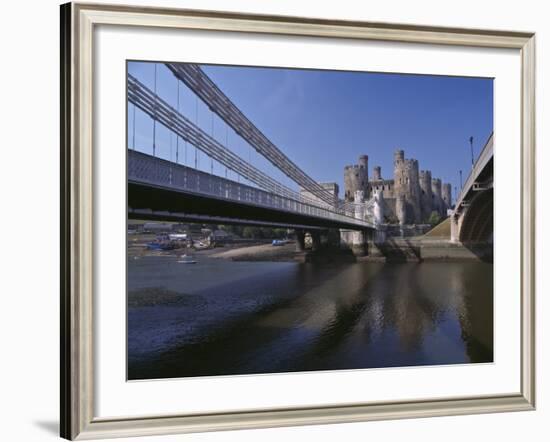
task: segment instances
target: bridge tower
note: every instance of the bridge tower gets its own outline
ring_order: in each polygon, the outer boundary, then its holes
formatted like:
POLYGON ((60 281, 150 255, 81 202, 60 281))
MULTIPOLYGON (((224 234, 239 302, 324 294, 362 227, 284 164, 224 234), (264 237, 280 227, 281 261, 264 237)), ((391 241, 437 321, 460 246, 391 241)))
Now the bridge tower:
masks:
POLYGON ((384 221, 384 201, 383 190, 379 189, 377 190, 373 190, 374 208, 373 207, 374 222, 377 227, 381 225, 384 221))
POLYGON ((347 202, 354 202, 355 192, 359 190, 364 192, 365 198, 369 197, 368 189, 369 185, 368 180, 368 155, 361 155, 359 158, 358 164, 345 166, 344 171, 344 184, 345 189, 344 197, 347 202))

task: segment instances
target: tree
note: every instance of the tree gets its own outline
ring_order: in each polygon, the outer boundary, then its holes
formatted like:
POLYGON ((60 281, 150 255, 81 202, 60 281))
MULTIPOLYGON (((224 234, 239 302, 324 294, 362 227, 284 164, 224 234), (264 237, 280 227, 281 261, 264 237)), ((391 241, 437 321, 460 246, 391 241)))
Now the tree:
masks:
POLYGON ((428 222, 433 226, 438 225, 441 219, 441 218, 438 212, 436 211, 432 211, 429 218, 428 222))
POLYGON ((237 225, 219 225, 219 229, 223 230, 238 237, 242 237, 243 235, 243 230, 244 230, 243 226, 237 225))
POLYGON ((243 236, 244 238, 257 239, 261 238, 261 230, 259 227, 253 226, 245 226, 243 230, 243 236))

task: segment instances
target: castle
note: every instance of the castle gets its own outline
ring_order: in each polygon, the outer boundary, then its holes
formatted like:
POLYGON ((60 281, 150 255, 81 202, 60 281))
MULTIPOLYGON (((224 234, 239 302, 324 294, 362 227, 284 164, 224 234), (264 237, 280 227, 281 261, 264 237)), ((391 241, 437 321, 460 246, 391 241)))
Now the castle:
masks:
POLYGON ((432 213, 436 212, 440 217, 446 217, 447 209, 451 208, 451 187, 449 183, 442 184, 441 179, 432 177, 431 172, 427 170, 419 171, 419 165, 417 159, 406 159, 403 150, 397 150, 394 154, 394 162, 393 179, 383 179, 380 165, 373 168, 373 176, 369 180, 368 171, 368 155, 360 155, 358 164, 346 166, 344 170, 344 199, 349 202, 363 202, 356 201, 357 195, 362 195, 366 201, 376 194, 384 206, 383 210, 385 221, 390 224, 418 224, 427 223, 432 213))

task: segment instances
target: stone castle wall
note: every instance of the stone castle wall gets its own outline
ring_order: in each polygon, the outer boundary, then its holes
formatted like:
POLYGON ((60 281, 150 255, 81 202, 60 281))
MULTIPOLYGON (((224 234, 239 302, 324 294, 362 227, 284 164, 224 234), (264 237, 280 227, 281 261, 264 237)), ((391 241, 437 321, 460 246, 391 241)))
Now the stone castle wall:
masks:
POLYGON ((386 198, 395 198, 394 189, 394 180, 373 180, 375 179, 369 181, 369 195, 372 195, 376 191, 382 191, 383 197, 386 198))
POLYGON ((447 183, 443 187, 440 178, 433 178, 429 170, 419 171, 419 162, 415 159, 406 159, 404 151, 399 149, 394 152, 394 162, 393 179, 383 179, 380 166, 375 166, 370 181, 368 175, 368 155, 361 155, 358 164, 346 166, 344 171, 345 201, 353 201, 357 191, 362 191, 365 199, 371 199, 375 193, 381 192, 384 202, 384 214, 387 224, 419 224, 428 222, 433 210, 442 216, 446 216, 447 209, 451 207, 451 185, 447 183))
POLYGON ((427 170, 420 171, 419 181, 421 193, 421 215, 423 223, 428 221, 433 210, 433 198, 431 182, 432 182, 432 178, 431 171, 427 170))
POLYGON ((433 202, 432 206, 433 210, 437 212, 439 215, 443 215, 444 211, 447 209, 444 207, 444 203, 442 199, 441 186, 441 180, 438 178, 432 178, 432 188, 433 202))
POLYGON ((450 208, 452 200, 451 185, 450 183, 444 183, 442 189, 442 199, 444 203, 446 209, 450 208))
POLYGON ((344 170, 344 197, 345 201, 352 202, 354 201, 355 192, 360 190, 364 192, 366 198, 369 194, 368 165, 368 155, 362 155, 359 159, 358 164, 346 166, 344 170))

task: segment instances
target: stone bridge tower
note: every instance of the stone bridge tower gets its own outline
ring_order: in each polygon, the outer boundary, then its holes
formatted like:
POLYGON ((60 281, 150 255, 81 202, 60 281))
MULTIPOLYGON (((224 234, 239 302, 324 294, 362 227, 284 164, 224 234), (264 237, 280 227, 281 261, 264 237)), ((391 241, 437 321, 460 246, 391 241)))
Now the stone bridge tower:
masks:
POLYGON ((363 191, 364 197, 369 198, 368 163, 368 155, 361 155, 359 158, 358 164, 345 166, 344 171, 344 197, 347 202, 354 202, 355 191, 363 191))

